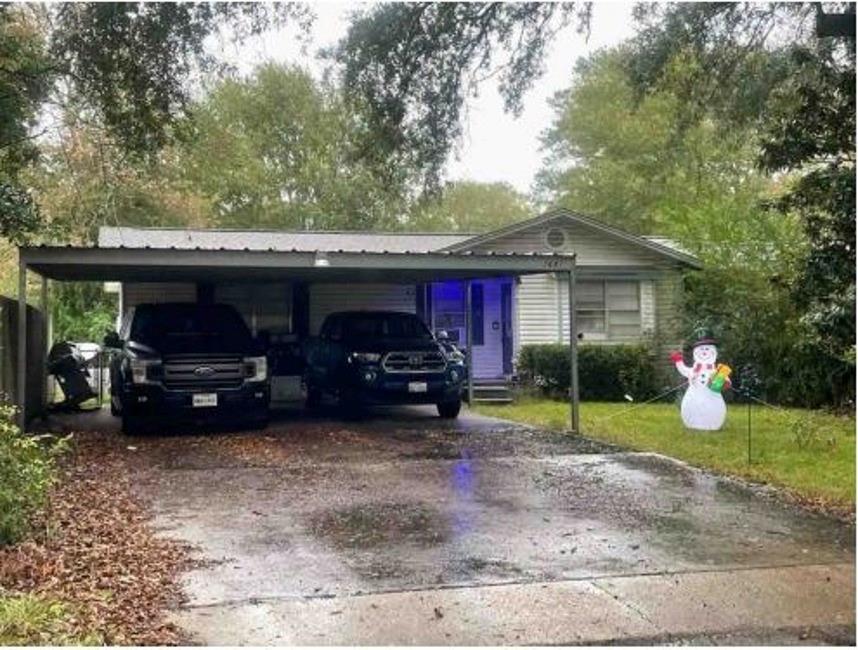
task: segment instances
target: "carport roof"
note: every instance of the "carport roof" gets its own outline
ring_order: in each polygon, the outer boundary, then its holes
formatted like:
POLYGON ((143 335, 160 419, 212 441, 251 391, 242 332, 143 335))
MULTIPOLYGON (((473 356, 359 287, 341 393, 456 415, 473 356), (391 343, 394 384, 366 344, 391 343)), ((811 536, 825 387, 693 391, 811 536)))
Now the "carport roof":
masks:
POLYGON ((290 279, 323 282, 366 282, 415 283, 451 279, 471 279, 532 274, 573 270, 574 255, 545 254, 424 252, 323 251, 182 248, 68 247, 37 246, 20 248, 20 262, 46 278, 64 281, 90 280, 95 281, 153 282, 157 281, 272 280, 290 279))

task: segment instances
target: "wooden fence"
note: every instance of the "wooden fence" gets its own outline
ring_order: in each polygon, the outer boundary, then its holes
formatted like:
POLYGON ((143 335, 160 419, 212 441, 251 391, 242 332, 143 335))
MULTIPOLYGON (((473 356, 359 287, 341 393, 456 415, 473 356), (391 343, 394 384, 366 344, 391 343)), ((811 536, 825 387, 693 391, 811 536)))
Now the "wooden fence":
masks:
MULTIPOLYGON (((42 413, 46 402, 46 383, 45 379, 46 355, 46 319, 41 311, 28 305, 27 310, 27 325, 26 414, 28 420, 42 413)), ((18 301, 0 295, 0 399, 17 404, 18 301)))

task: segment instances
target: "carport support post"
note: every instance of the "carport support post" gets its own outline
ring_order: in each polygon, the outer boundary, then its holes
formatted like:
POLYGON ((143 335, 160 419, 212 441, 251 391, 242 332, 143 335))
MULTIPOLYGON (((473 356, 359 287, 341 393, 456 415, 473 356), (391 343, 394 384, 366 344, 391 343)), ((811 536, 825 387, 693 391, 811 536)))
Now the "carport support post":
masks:
POLYGON ((571 429, 573 433, 579 434, 579 396, 578 373, 578 360, 576 314, 575 281, 575 262, 574 260, 568 274, 569 331, 570 339, 570 413, 571 429))
POLYGON ((19 409, 18 418, 20 431, 24 434, 26 427, 26 374, 27 352, 27 304, 26 297, 27 281, 27 266, 19 252, 18 304, 17 351, 16 388, 16 401, 19 409))
POLYGON ((467 347, 466 349, 467 373, 467 385, 468 405, 470 409, 473 405, 474 388, 473 381, 473 372, 472 309, 472 283, 470 280, 465 283, 466 297, 465 323, 467 347))

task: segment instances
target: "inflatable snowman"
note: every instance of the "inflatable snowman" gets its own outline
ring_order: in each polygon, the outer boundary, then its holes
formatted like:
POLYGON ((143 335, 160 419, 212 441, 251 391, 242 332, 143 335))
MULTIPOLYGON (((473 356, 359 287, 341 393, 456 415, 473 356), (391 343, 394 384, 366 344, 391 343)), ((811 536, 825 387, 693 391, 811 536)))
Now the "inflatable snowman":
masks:
POLYGON ((671 358, 678 372, 688 379, 688 387, 681 402, 681 417, 686 427, 690 429, 708 431, 718 430, 723 426, 726 415, 726 405, 721 392, 730 387, 730 368, 722 364, 716 365, 717 349, 714 339, 701 333, 693 345, 693 355, 694 365, 690 367, 685 365, 681 353, 673 351, 671 358))

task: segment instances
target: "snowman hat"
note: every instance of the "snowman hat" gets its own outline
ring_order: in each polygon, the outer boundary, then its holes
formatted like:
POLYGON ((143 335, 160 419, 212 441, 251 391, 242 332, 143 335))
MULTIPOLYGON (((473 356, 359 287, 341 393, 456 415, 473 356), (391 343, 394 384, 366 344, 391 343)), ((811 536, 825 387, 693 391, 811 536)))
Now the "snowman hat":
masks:
POLYGON ((710 330, 704 327, 699 327, 694 330, 694 336, 695 340, 692 345, 692 349, 704 345, 716 345, 717 342, 710 330))

